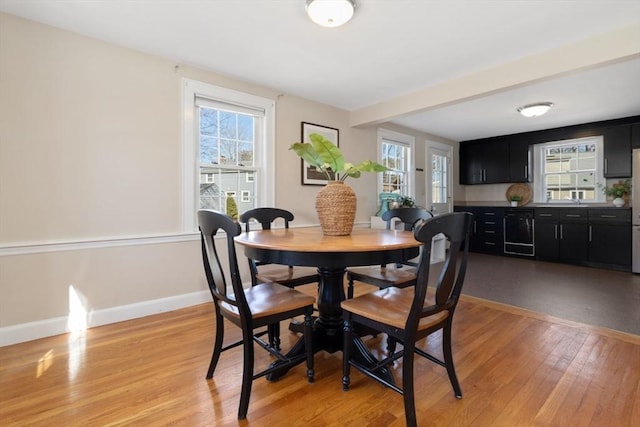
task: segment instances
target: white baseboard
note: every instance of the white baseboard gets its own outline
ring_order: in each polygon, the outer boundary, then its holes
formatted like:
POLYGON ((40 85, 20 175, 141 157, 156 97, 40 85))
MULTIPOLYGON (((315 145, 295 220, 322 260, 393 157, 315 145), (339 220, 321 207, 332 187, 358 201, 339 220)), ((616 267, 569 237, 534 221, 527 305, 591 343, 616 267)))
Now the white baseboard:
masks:
MULTIPOLYGON (((142 317, 204 303, 212 301, 210 292, 206 290, 164 298, 93 311, 87 314, 87 327, 94 327, 142 317)), ((67 325, 68 318, 66 316, 9 326, 0 328, 0 347, 70 332, 67 325)))

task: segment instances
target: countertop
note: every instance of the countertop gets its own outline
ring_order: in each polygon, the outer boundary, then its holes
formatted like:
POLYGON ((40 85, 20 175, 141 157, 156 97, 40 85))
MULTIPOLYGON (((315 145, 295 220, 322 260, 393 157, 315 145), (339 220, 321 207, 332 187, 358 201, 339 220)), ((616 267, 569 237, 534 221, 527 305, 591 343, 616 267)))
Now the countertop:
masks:
MULTIPOLYGON (((621 208, 616 207, 610 202, 608 203, 586 203, 582 204, 568 203, 531 203, 512 209, 533 208, 600 208, 623 209, 630 209, 630 206, 626 206, 621 208)), ((508 201, 456 201, 453 206, 470 207, 497 207, 512 208, 508 201)))

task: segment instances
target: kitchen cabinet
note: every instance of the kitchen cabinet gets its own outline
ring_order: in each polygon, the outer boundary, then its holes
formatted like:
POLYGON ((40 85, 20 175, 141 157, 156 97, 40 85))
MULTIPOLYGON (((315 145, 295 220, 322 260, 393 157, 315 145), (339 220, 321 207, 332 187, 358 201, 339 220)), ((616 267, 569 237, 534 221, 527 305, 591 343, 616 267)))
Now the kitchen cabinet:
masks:
POLYGON ((629 271, 631 267, 632 240, 631 225, 631 209, 610 209, 589 209, 589 228, 588 261, 594 264, 604 264, 616 267, 620 269, 629 271))
POLYGON ((498 140, 496 141, 466 143, 460 145, 460 183, 464 185, 500 183, 508 182, 510 169, 509 164, 509 147, 505 140, 498 140))
POLYGON ((587 208, 536 208, 535 213, 535 252, 538 258, 556 260, 579 263, 586 262, 588 258, 588 213, 587 208))
POLYGON ((631 176, 631 137, 632 125, 624 125, 604 128, 602 132, 603 138, 604 162, 604 176, 607 178, 623 178, 631 176))
POLYGON ((503 224, 504 208, 480 207, 462 207, 456 206, 453 211, 460 212, 471 212, 474 216, 474 220, 469 245, 470 251, 491 254, 500 255, 504 254, 503 224))
POLYGON ((631 125, 631 147, 632 149, 636 149, 640 148, 640 123, 635 124, 631 125))
POLYGON ((532 177, 531 172, 531 157, 530 144, 528 140, 513 140, 509 142, 509 182, 515 183, 518 182, 530 182, 532 177))

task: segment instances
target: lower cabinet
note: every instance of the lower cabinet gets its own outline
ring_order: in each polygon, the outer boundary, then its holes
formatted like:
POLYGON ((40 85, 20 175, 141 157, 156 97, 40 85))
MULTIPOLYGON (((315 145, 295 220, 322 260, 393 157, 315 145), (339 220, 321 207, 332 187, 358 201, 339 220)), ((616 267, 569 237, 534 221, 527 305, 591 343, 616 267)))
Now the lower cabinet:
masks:
POLYGON ((474 216, 474 221, 469 246, 471 251, 499 255, 504 254, 503 222, 504 212, 504 208, 480 207, 455 207, 455 211, 471 212, 474 216))
POLYGON ((534 228, 535 244, 535 251, 538 258, 564 261, 569 262, 586 262, 588 258, 588 217, 586 208, 565 209, 551 208, 535 209, 535 224, 534 228))
MULTIPOLYGON (((623 208, 601 208, 581 207, 571 208, 549 207, 534 207, 534 250, 536 259, 626 271, 631 271, 632 235, 631 210, 623 208)), ((505 256, 503 219, 507 208, 473 206, 475 207, 457 206, 453 210, 471 212, 474 216, 474 223, 470 240, 470 251, 505 256)))
POLYGON ((576 208, 572 209, 548 208, 535 208, 535 245, 536 255, 540 259, 572 263, 590 266, 629 271, 631 267, 631 211, 627 209, 605 208, 576 208))
POLYGON ((632 247, 631 218, 631 211, 627 209, 623 210, 611 209, 593 209, 589 211, 589 241, 588 246, 589 258, 589 262, 596 264, 611 265, 618 266, 622 269, 627 270, 631 269, 632 257, 631 259, 632 247))

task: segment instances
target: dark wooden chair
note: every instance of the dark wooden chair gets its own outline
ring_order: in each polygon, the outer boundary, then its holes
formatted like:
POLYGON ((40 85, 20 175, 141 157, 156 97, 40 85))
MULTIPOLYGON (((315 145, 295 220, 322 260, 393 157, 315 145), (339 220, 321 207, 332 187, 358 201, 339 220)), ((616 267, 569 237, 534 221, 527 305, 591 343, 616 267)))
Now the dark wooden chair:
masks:
MULTIPOLYGON (((405 287, 414 285, 416 281, 416 271, 417 263, 411 261, 407 261, 402 264, 395 264, 391 266, 384 265, 380 266, 356 267, 347 269, 347 280, 348 284, 347 293, 347 298, 353 298, 354 281, 358 281, 376 286, 381 289, 391 286, 400 287, 405 287)), ((386 228, 391 229, 393 221, 397 217, 403 224, 405 231, 412 231, 416 223, 421 220, 432 218, 434 214, 423 208, 396 208, 385 211, 381 217, 386 223, 386 228)))
POLYGON ((351 299, 344 300, 341 304, 344 319, 343 390, 348 390, 350 383, 350 367, 353 366, 368 376, 403 395, 407 427, 417 426, 413 374, 414 354, 418 354, 446 368, 455 396, 461 398, 462 392, 456 376, 452 355, 451 340, 452 321, 465 276, 468 254, 468 238, 472 223, 472 215, 464 212, 444 214, 419 223, 414 230, 415 238, 422 243, 416 286, 404 288, 389 287, 351 299), (385 333, 403 346, 399 351, 390 352, 383 360, 376 361, 368 366, 352 357, 353 330, 359 324, 385 333), (415 346, 416 342, 441 329, 444 362, 415 346), (430 264, 432 238, 442 232, 451 243, 445 261, 441 264, 430 264), (402 388, 396 384, 389 366, 398 359, 402 359, 402 388), (439 268, 432 276, 437 278, 434 295, 426 296, 431 268, 439 268))
POLYGON ((313 351, 311 338, 312 328, 312 317, 314 298, 284 286, 272 283, 260 284, 244 289, 239 272, 234 237, 241 233, 241 226, 227 215, 209 210, 200 210, 197 215, 201 234, 202 255, 205 273, 215 306, 216 334, 213 352, 206 378, 211 379, 222 352, 241 345, 243 349, 243 372, 238 419, 246 418, 253 380, 287 366, 293 366, 306 358, 308 382, 313 382, 314 377, 313 362, 313 351), (268 343, 264 342, 260 337, 268 332, 268 326, 299 315, 304 315, 304 336, 305 352, 294 358, 288 358, 268 343), (278 359, 278 366, 270 366, 254 375, 254 342, 278 359), (223 347, 224 329, 223 319, 227 319, 242 330, 243 339, 223 347), (228 270, 222 267, 225 254, 228 260, 228 270), (257 331, 260 327, 266 330, 257 331))
MULTIPOLYGON (((297 267, 277 265, 260 262, 255 260, 249 259, 249 264, 253 284, 273 282, 292 288, 301 285, 319 282, 319 275, 316 268, 310 267, 297 267)), ((253 219, 260 223, 263 230, 270 230, 274 221, 281 219, 285 228, 289 228, 289 222, 293 221, 294 215, 287 210, 276 208, 263 207, 252 209, 243 213, 239 218, 240 222, 245 223, 245 231, 249 232, 251 219, 253 219)))
MULTIPOLYGON (((320 277, 315 267, 297 267, 282 265, 277 265, 250 259, 248 259, 252 283, 254 286, 258 283, 277 283, 292 288, 302 285, 313 283, 319 283, 320 277)), ((258 222, 263 230, 270 230, 274 222, 281 220, 285 228, 289 228, 289 223, 294 220, 294 215, 289 211, 280 208, 262 207, 252 209, 243 213, 239 218, 240 222, 245 224, 245 231, 250 232, 250 223, 252 219, 258 222)), ((280 347, 280 323, 271 325, 269 332, 269 343, 278 350, 280 347)), ((291 322, 290 329, 295 332, 301 332, 303 326, 298 322, 291 322)))

